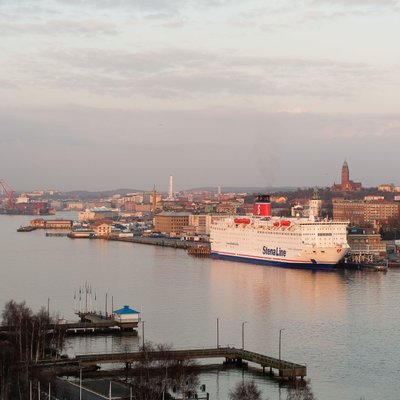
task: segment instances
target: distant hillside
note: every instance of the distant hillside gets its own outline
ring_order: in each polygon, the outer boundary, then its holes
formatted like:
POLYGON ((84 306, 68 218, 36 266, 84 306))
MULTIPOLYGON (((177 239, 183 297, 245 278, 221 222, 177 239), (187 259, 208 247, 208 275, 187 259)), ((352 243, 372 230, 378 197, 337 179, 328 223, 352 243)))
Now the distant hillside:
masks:
MULTIPOLYGON (((92 199, 105 198, 111 197, 115 195, 119 195, 123 196, 128 193, 139 192, 147 192, 141 189, 128 189, 124 188, 124 189, 97 191, 84 191, 80 190, 64 192, 61 192, 56 196, 60 198, 83 199, 88 200, 92 199)), ((221 193, 267 193, 288 192, 297 191, 299 187, 221 187, 221 193)), ((203 187, 188 189, 184 191, 191 192, 206 191, 216 193, 218 188, 209 186, 211 187, 203 187)))
MULTIPOLYGON (((224 186, 220 188, 222 193, 267 193, 286 192, 295 191, 299 189, 299 187, 291 187, 287 186, 281 187, 234 187, 224 186)), ((202 191, 207 191, 215 193, 217 192, 217 187, 201 187, 199 188, 188 189, 187 191, 191 192, 202 191)))
POLYGON ((99 191, 86 191, 78 190, 74 191, 62 192, 58 193, 57 196, 52 196, 65 199, 67 198, 76 199, 83 199, 88 200, 92 199, 107 198, 111 197, 115 195, 119 195, 123 196, 128 193, 139 192, 143 192, 143 190, 137 189, 128 189, 124 188, 124 189, 109 190, 99 191))

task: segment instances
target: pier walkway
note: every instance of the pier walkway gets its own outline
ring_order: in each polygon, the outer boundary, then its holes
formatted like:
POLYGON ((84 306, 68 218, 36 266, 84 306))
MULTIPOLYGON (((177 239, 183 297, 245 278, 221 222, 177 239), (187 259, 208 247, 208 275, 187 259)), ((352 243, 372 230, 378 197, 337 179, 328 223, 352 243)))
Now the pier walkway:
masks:
POLYGON ((298 377, 302 378, 307 375, 307 371, 306 366, 279 359, 242 349, 238 349, 233 347, 220 347, 216 348, 188 349, 175 349, 159 351, 150 351, 143 353, 142 351, 132 352, 92 354, 78 355, 70 362, 77 362, 81 365, 95 365, 105 363, 124 363, 128 364, 133 362, 142 361, 145 354, 146 359, 154 361, 166 359, 175 360, 200 359, 219 358, 225 358, 227 363, 235 363, 240 364, 244 361, 254 363, 260 365, 265 373, 265 368, 274 369, 278 370, 279 377, 294 379, 298 377))

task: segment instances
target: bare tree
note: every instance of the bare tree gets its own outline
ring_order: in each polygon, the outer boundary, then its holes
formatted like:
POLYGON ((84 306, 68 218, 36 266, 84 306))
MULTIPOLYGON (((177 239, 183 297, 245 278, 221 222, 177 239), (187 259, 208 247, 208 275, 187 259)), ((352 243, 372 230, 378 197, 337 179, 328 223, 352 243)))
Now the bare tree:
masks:
POLYGON ((297 380, 292 382, 288 389, 287 400, 316 400, 316 399, 312 391, 310 386, 309 381, 297 381, 297 380))
POLYGON ((35 315, 25 302, 16 303, 13 299, 5 304, 2 314, 2 322, 4 326, 8 327, 8 331, 3 333, 0 339, 0 368, 1 400, 7 400, 8 398, 23 399, 27 398, 27 393, 30 379, 31 367, 41 359, 53 356, 62 350, 64 342, 64 335, 61 331, 55 332, 55 328, 51 329, 51 321, 47 312, 44 308, 40 309, 35 315))
POLYGON ((155 345, 151 342, 147 342, 139 349, 142 353, 141 360, 135 365, 139 370, 138 376, 132 380, 132 384, 135 395, 135 400, 154 400, 163 398, 167 399, 169 390, 180 393, 183 399, 190 395, 194 397, 199 386, 198 371, 198 365, 193 360, 181 359, 176 359, 172 357, 170 351, 173 346, 166 344, 161 344, 155 345))
POLYGON ((261 400, 261 392, 258 388, 254 381, 241 381, 236 385, 234 389, 229 392, 229 400, 261 400))

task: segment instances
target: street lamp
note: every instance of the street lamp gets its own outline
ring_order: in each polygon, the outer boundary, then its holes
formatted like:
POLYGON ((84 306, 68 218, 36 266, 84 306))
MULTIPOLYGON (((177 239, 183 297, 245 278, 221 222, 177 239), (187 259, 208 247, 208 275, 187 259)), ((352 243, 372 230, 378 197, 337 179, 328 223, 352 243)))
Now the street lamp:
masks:
POLYGON ((142 322, 142 342, 143 352, 145 349, 145 342, 144 327, 145 322, 144 320, 140 321, 142 322))
POLYGON ((80 372, 79 387, 79 399, 82 400, 82 368, 80 365, 80 372))
POLYGON ((281 361, 281 343, 282 331, 285 329, 283 328, 279 330, 279 364, 281 361))
POLYGON ((247 322, 248 321, 244 321, 243 323, 242 321, 242 350, 244 350, 244 327, 247 322))
POLYGON ((216 322, 216 330, 217 338, 216 336, 217 342, 217 348, 219 348, 219 317, 217 317, 216 322))

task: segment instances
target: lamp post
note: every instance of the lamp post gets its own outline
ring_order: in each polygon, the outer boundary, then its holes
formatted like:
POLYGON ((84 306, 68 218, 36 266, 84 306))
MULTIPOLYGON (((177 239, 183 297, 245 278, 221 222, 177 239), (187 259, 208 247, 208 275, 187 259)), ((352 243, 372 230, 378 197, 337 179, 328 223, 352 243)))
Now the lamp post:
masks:
POLYGON ((144 352, 145 349, 145 342, 144 327, 145 322, 144 320, 140 321, 142 322, 142 346, 144 352))
POLYGON ((82 400, 82 368, 80 365, 80 372, 79 387, 79 399, 82 400))
POLYGON ((281 345, 282 331, 284 330, 283 328, 279 330, 279 364, 281 361, 281 345))
POLYGON ((247 322, 248 321, 244 321, 243 323, 242 321, 242 350, 244 350, 244 327, 247 322))
POLYGON ((216 323, 216 331, 217 337, 216 335, 217 343, 217 348, 219 348, 219 319, 217 316, 216 323))

